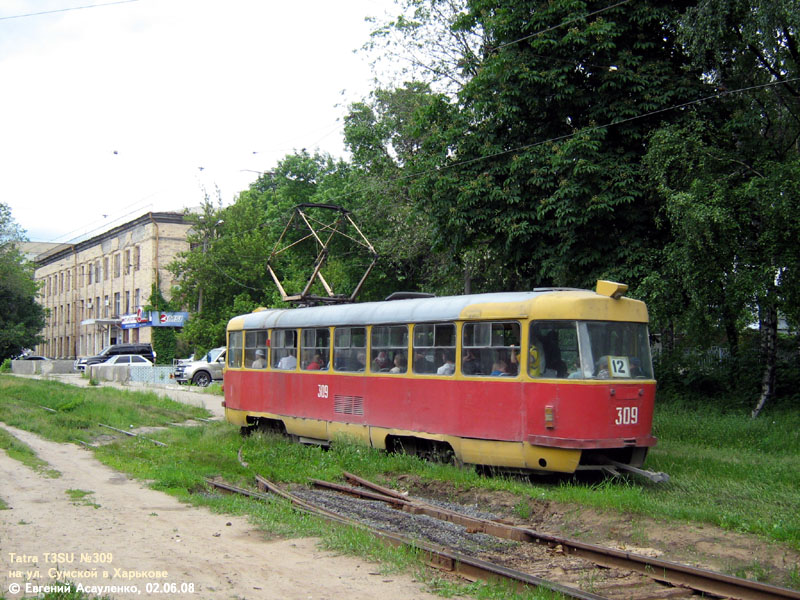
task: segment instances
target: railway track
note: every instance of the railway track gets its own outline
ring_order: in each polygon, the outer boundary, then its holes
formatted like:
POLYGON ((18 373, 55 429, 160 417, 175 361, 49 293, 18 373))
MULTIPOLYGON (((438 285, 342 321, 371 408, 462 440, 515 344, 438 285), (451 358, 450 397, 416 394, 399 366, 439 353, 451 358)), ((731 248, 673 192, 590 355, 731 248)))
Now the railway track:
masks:
POLYGON ((494 520, 488 515, 466 514, 460 510, 408 497, 348 473, 344 473, 351 486, 316 480, 311 481, 316 489, 305 488, 291 492, 257 475, 256 482, 261 492, 255 492, 208 479, 209 484, 219 489, 268 500, 272 494, 282 497, 300 509, 339 523, 367 529, 388 543, 417 547, 430 565, 456 574, 470 580, 503 579, 518 585, 549 589, 575 599, 649 600, 689 598, 698 596, 750 600, 800 600, 800 592, 733 577, 689 566, 541 533, 494 520))

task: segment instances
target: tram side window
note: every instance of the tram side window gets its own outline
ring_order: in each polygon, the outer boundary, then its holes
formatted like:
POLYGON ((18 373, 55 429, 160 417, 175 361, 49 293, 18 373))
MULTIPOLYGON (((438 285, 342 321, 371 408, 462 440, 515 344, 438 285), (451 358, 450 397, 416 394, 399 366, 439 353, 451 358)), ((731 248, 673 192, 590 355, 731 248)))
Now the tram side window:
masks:
POLYGON ((274 330, 272 335, 271 350, 271 363, 273 368, 285 370, 294 370, 297 365, 296 351, 297 345, 297 332, 294 330, 274 330))
POLYGON ((531 323, 528 368, 530 376, 535 377, 558 378, 579 378, 583 377, 580 360, 577 329, 577 323, 573 321, 539 321, 531 323))
POLYGON ((301 333, 301 367, 305 370, 327 370, 329 366, 330 338, 330 332, 328 328, 320 328, 316 329, 304 329, 301 333))
POLYGON ((265 330, 257 331, 245 331, 245 349, 244 366, 255 369, 266 369, 267 362, 268 332, 265 330))
POLYGON ((242 364, 243 331, 233 331, 229 334, 227 358, 229 368, 240 368, 242 364))
POLYGON ((373 326, 371 332, 371 372, 376 373, 405 373, 407 369, 408 337, 408 326, 373 326))
POLYGON ((436 324, 419 324, 414 326, 413 347, 414 355, 413 368, 415 373, 420 373, 446 375, 452 375, 455 371, 455 354, 456 346, 455 325, 451 323, 438 323, 436 324))
POLYGON ((463 327, 462 371, 463 375, 490 376, 513 376, 519 373, 520 324, 516 322, 481 322, 479 323, 466 323, 463 327))
POLYGON ((366 328, 362 327, 336 327, 334 335, 334 370, 339 371, 351 372, 364 371, 366 363, 366 328))

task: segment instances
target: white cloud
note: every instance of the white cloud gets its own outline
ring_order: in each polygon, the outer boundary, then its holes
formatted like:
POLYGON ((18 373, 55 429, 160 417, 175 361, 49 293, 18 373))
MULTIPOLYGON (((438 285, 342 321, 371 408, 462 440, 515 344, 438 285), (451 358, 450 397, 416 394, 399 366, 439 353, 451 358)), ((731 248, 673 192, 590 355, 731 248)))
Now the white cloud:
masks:
POLYGON ((0 129, 0 201, 10 204, 14 218, 37 240, 67 239, 81 229, 133 211, 164 210, 199 204, 203 186, 211 192, 217 184, 228 201, 257 176, 252 171, 269 170, 284 154, 303 147, 343 154, 340 119, 346 103, 365 97, 370 88, 370 73, 364 57, 352 52, 366 41, 369 29, 364 16, 380 16, 393 5, 391 0, 333 2, 322 0, 230 0, 224 1, 150 0, 15 19, 1 17, 83 4, 57 1, 5 0, 0 13, 0 129))

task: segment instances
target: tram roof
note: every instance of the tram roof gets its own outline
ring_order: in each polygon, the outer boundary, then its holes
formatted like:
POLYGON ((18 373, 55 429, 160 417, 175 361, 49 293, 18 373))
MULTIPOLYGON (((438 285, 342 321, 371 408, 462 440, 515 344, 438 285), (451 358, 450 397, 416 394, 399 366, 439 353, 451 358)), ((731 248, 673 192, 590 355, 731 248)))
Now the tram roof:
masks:
POLYGON ((228 328, 259 329, 339 326, 346 325, 372 325, 402 323, 417 323, 450 321, 467 318, 525 318, 531 314, 533 301, 545 298, 568 303, 572 308, 571 315, 559 317, 553 314, 547 318, 607 318, 614 320, 647 321, 647 313, 643 303, 625 298, 614 300, 592 291, 560 288, 556 289, 549 288, 523 292, 506 292, 398 300, 288 309, 267 309, 232 319, 228 328), (597 313, 599 307, 610 307, 611 303, 625 306, 629 309, 636 307, 631 315, 625 319, 605 313, 618 311, 605 308, 597 313), (575 309, 576 302, 583 306, 589 303, 595 307, 596 316, 578 314, 575 309))

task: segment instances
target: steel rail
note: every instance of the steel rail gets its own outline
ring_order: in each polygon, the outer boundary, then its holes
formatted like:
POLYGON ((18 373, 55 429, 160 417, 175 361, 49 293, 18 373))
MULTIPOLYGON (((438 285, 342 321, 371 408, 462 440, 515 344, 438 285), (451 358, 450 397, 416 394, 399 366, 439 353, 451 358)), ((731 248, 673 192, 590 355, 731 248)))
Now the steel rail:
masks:
POLYGON ((130 437, 138 437, 145 440, 162 447, 168 447, 167 444, 147 437, 143 435, 121 429, 107 425, 102 423, 98 423, 99 426, 104 427, 123 434, 130 437))
MULTIPOLYGON (((274 483, 256 474, 256 481, 259 489, 281 497, 300 509, 328 520, 367 531, 390 545, 413 547, 423 556, 428 564, 436 568, 453 572, 469 580, 505 580, 513 582, 520 588, 526 586, 547 589, 576 600, 607 600, 607 598, 567 586, 552 582, 524 573, 417 540, 412 540, 394 533, 378 530, 308 502, 288 492, 274 483)), ((207 483, 216 488, 261 500, 270 500, 269 495, 252 491, 211 479, 206 479, 207 483)))
POLYGON ((234 493, 248 497, 261 500, 271 500, 270 496, 249 490, 220 481, 208 478, 205 479, 206 483, 211 486, 228 492, 234 493))
MULTIPOLYGON (((344 477, 354 483, 373 490, 386 497, 386 501, 395 505, 399 502, 404 511, 423 514, 461 525, 475 531, 507 539, 547 545, 552 548, 559 547, 567 554, 580 557, 602 566, 622 568, 642 574, 657 581, 690 588, 698 591, 736 600, 800 600, 800 591, 766 584, 646 556, 537 532, 533 530, 469 516, 416 500, 410 500, 394 490, 381 486, 345 471, 344 477)), ((359 493, 354 487, 348 493, 359 493)))

